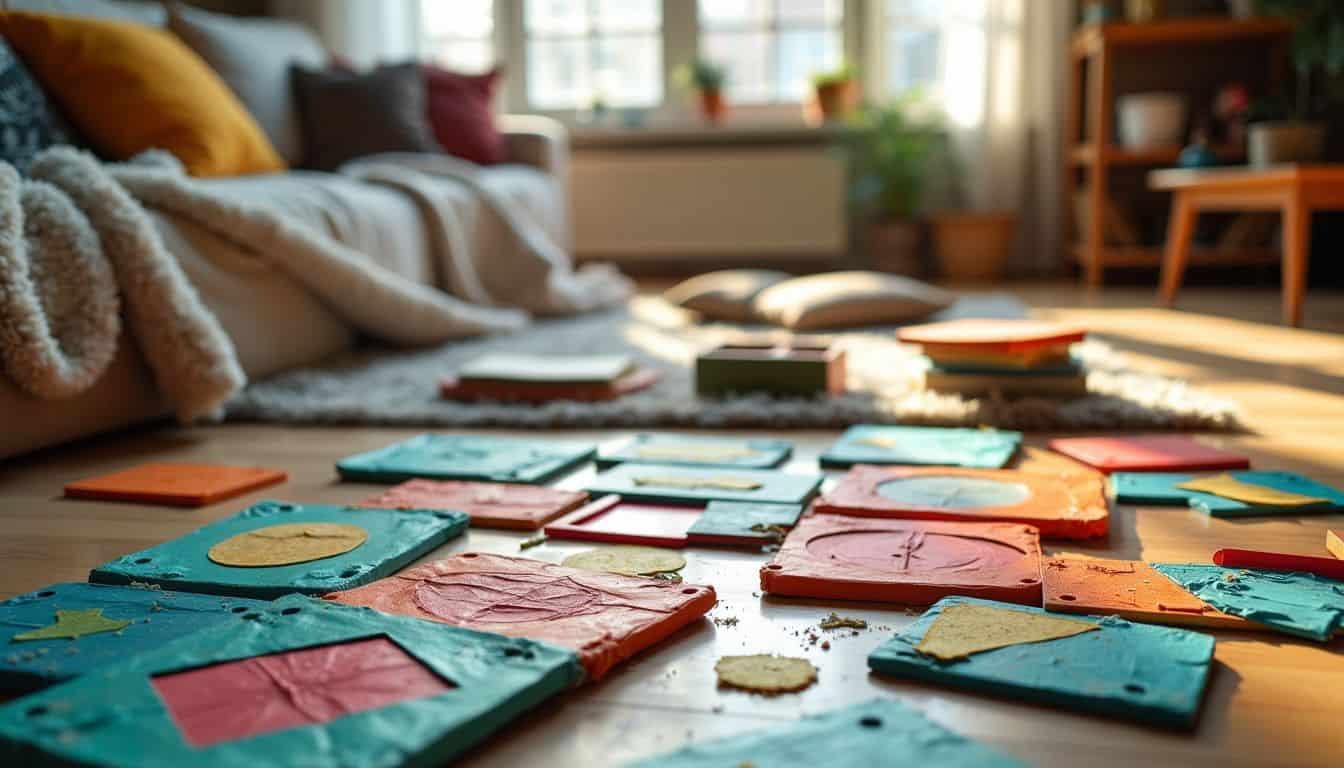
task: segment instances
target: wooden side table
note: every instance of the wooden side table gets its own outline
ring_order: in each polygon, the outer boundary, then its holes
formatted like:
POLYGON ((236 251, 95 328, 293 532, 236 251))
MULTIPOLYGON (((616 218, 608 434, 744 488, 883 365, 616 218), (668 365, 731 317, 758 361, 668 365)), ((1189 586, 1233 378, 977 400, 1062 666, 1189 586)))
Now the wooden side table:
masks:
POLYGON ((1279 211, 1283 219, 1282 275, 1283 317, 1285 324, 1299 327, 1307 271, 1310 240, 1311 213, 1317 210, 1344 209, 1344 165, 1289 165, 1258 168, 1169 169, 1150 172, 1148 179, 1151 188, 1171 191, 1173 195, 1168 235, 1161 276, 1161 298, 1168 307, 1173 304, 1190 257, 1191 242, 1198 213, 1209 211, 1279 211))

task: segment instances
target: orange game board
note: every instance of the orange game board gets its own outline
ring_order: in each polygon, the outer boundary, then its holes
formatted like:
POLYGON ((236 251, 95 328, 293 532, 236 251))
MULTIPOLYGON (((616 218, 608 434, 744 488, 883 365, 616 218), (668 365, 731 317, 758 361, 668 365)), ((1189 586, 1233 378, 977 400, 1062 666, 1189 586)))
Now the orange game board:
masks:
POLYGON ((1131 621, 1234 630, 1269 630, 1262 625, 1218 611, 1142 561, 1070 558, 1052 558, 1045 561, 1043 568, 1043 605, 1049 611, 1120 616, 1131 621))
POLYGON ((1042 347, 1065 345, 1084 340, 1087 332, 1081 327, 1043 321, 991 319, 963 319, 951 321, 906 327, 898 331, 898 339, 903 342, 923 345, 926 352, 938 351, 944 348, 951 350, 973 350, 984 353, 1007 355, 1020 355, 1042 347))
POLYGON ((598 679, 615 664, 658 642, 706 614, 717 602, 713 587, 573 569, 536 560, 483 553, 466 553, 429 563, 352 590, 328 595, 323 599, 505 635, 544 641, 575 650, 591 679, 598 679))
POLYGON ((787 537, 772 562, 760 568, 761 589, 772 594, 847 600, 865 600, 927 605, 949 595, 970 596, 1037 606, 1041 598, 1039 535, 1033 527, 1007 523, 963 523, 863 518, 838 515, 814 515, 803 518, 787 537))
POLYGON ((256 489, 284 482, 289 478, 286 472, 266 468, 200 464, 150 463, 106 475, 70 483, 64 487, 65 496, 72 498, 122 501, 190 507, 203 506, 240 495, 256 489))
POLYGON ((861 465, 850 470, 833 489, 818 499, 813 508, 818 513, 875 517, 957 521, 1013 522, 1035 526, 1043 538, 1089 538, 1107 535, 1109 514, 1103 479, 1091 473, 1041 470, 989 470, 943 467, 880 467, 861 465), (919 483, 929 486, 927 493, 893 496, 888 483, 919 483), (935 484, 941 483, 956 491, 958 482, 965 484, 966 495, 945 494, 940 500, 935 484), (974 498, 981 491, 983 498, 974 498))
POLYGON ((471 526, 520 530, 534 530, 582 505, 589 495, 581 491, 566 491, 539 486, 501 483, 454 481, 437 481, 417 479, 402 483, 361 502, 358 506, 375 508, 457 510, 465 512, 471 517, 471 526))

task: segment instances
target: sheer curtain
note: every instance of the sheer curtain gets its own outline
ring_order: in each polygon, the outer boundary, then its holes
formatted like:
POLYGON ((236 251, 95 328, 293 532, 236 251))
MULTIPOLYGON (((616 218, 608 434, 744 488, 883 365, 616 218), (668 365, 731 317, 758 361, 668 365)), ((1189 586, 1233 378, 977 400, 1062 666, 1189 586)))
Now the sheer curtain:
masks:
POLYGON ((1042 274, 1059 268, 1059 191, 1062 174, 1061 127, 1066 86, 1068 41, 1073 22, 1073 3, 1057 0, 875 0, 880 17, 866 26, 880 30, 868 60, 870 97, 887 98, 917 87, 943 106, 960 155, 962 203, 978 210, 1012 210, 1020 214, 1020 248, 1011 269, 1018 274, 1042 274))
POLYGON ((316 30, 328 50, 341 56, 356 66, 368 66, 379 62, 404 60, 416 56, 419 36, 419 0, 269 0, 268 8, 273 15, 301 21, 316 30))

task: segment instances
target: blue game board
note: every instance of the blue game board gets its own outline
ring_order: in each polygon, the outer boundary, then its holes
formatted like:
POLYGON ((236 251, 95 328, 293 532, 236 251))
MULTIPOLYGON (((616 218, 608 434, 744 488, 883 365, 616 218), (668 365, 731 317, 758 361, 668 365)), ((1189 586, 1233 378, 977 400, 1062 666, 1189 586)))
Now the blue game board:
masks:
POLYGON ((346 480, 374 482, 397 482, 418 478, 446 480, 475 480, 522 483, 543 483, 592 459, 597 447, 591 444, 493 437, 423 434, 384 448, 344 458, 337 462, 337 472, 346 480))
POLYGON ((1344 492, 1295 473, 1271 471, 1231 471, 1225 473, 1245 483, 1308 496, 1329 499, 1329 502, 1300 505, 1260 505, 1176 487, 1195 478, 1217 473, 1114 473, 1111 477, 1112 488, 1117 502, 1125 504, 1187 506, 1215 517, 1228 517, 1332 513, 1344 510, 1344 492))
POLYGON ((1344 632, 1344 583, 1312 574, 1222 567, 1208 564, 1175 564, 1153 563, 1152 567, 1216 609, 1298 636, 1324 642, 1339 632, 1344 632))
POLYGON ((1022 442, 1022 432, 987 429, 862 425, 851 427, 818 459, 823 467, 844 468, 858 464, 954 466, 970 468, 995 469, 1004 467, 1011 459, 1022 442))

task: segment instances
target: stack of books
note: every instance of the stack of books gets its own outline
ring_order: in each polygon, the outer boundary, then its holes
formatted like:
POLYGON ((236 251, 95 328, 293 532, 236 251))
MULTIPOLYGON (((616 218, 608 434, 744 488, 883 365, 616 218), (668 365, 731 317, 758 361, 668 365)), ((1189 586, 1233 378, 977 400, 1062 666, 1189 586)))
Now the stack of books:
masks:
POLYGON ((440 394, 445 399, 464 401, 486 401, 537 404, 555 401, 600 401, 611 400, 652 386, 661 378, 658 371, 638 366, 632 358, 622 355, 564 356, 551 355, 490 354, 473 360, 440 382, 440 394))
POLYGON ((1086 367, 1070 353, 1072 345, 1085 339, 1086 331, 1079 327, 1039 321, 992 319, 968 319, 903 328, 897 333, 900 341, 921 345, 928 363, 925 379, 926 389, 968 395, 1000 394, 1069 397, 1086 394, 1086 367))

